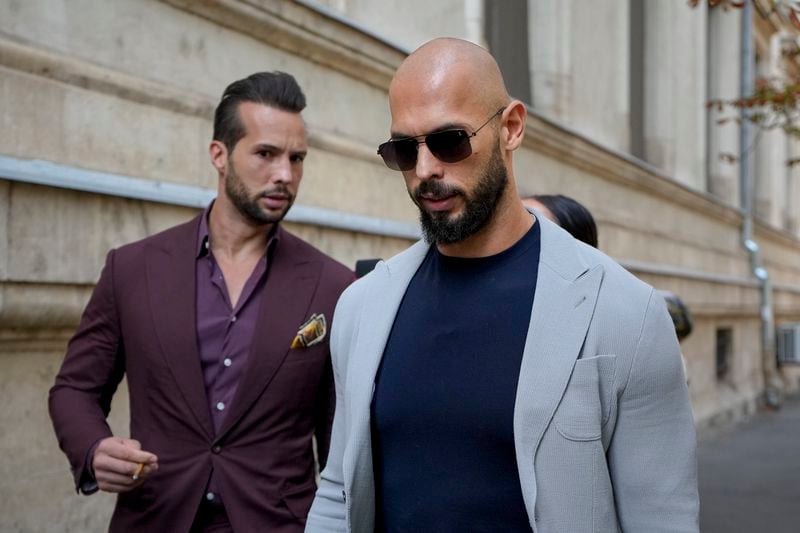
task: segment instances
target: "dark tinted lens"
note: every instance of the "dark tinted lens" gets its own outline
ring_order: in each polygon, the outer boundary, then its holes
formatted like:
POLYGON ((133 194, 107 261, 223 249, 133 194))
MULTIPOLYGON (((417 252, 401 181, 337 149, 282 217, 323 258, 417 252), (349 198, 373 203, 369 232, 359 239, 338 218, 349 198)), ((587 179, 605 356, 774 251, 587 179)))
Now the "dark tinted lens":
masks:
POLYGON ((394 170, 406 171, 412 169, 416 165, 417 149, 417 142, 412 139, 406 139, 404 140, 398 140, 388 141, 380 145, 378 151, 387 166, 394 170))
POLYGON ((472 154, 471 145, 469 141, 470 136, 465 130, 447 130, 427 135, 425 141, 428 147, 435 157, 444 162, 448 163, 452 163, 460 161, 472 154))

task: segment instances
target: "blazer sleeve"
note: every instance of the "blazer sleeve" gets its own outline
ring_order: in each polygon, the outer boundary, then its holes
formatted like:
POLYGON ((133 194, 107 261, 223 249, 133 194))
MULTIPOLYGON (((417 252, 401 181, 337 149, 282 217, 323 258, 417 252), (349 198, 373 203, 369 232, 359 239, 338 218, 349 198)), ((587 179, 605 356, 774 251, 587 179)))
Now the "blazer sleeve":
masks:
POLYGON ((315 433, 317 444, 317 453, 320 471, 324 469, 326 465, 330 446, 332 426, 335 408, 335 388, 332 367, 329 356, 319 390, 315 411, 315 433))
POLYGON ((699 532, 699 504, 696 465, 696 438, 692 412, 674 328, 662 298, 651 292, 640 337, 626 386, 619 400, 617 424, 607 453, 619 519, 623 531, 674 532, 699 532))
POLYGON ((343 457, 347 442, 347 411, 346 392, 347 360, 350 354, 352 337, 355 333, 353 323, 356 319, 356 311, 360 306, 353 301, 354 293, 359 289, 359 283, 350 286, 343 294, 337 305, 331 330, 331 354, 335 386, 335 411, 331 436, 331 443, 326 465, 321 474, 320 484, 307 518, 305 533, 322 533, 343 532, 347 531, 346 500, 343 467, 343 457))
POLYGON ((49 394, 49 410, 59 444, 69 461, 77 490, 89 493, 97 490, 90 467, 90 452, 99 440, 113 435, 106 419, 111 407, 111 400, 124 373, 125 364, 121 333, 114 295, 114 250, 108 254, 99 280, 85 309, 76 332, 68 344, 66 356, 49 394))
MULTIPOLYGON (((320 385, 315 408, 315 434, 317 442, 317 451, 320 471, 325 468, 330 447, 332 427, 334 418, 336 398, 334 374, 332 366, 330 350, 332 335, 332 330, 328 345, 329 349, 326 367, 320 385)), ((333 308, 343 292, 355 279, 351 271, 343 267, 340 273, 331 276, 335 278, 328 281, 335 295, 333 308)), ((336 310, 330 317, 335 320, 336 310)), ((331 322, 331 330, 333 326, 331 322)))

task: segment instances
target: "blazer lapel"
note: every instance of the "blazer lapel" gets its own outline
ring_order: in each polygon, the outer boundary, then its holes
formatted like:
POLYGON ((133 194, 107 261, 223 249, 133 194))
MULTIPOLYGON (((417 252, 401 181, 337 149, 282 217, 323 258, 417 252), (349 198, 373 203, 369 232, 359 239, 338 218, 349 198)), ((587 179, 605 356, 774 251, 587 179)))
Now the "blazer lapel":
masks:
POLYGON ((292 341, 298 329, 308 318, 312 311, 310 304, 319 282, 322 264, 319 260, 309 260, 296 254, 292 236, 286 233, 279 227, 279 241, 270 259, 269 270, 261 298, 258 320, 246 365, 241 376, 231 407, 222 424, 216 440, 226 435, 262 394, 289 353, 292 341))
POLYGON ((198 424, 210 439, 213 433, 197 343, 195 307, 196 250, 194 246, 200 217, 182 226, 177 238, 163 247, 151 246, 146 249, 146 272, 151 312, 153 317, 155 330, 165 359, 180 392, 189 406, 198 424))
POLYGON ((541 216, 536 216, 541 225, 541 256, 531 318, 521 366, 514 412, 514 431, 517 460, 526 507, 530 517, 534 516, 536 493, 534 459, 537 447, 560 401, 583 343, 593 312, 603 274, 602 265, 589 269, 577 252, 578 245, 566 232, 541 216))
POLYGON ((398 310, 410 282, 426 255, 430 245, 420 240, 407 250, 385 263, 379 263, 367 280, 371 283, 364 301, 364 307, 358 327, 358 337, 348 355, 348 369, 345 387, 348 392, 346 411, 352 416, 351 433, 352 445, 347 446, 343 459, 343 471, 346 488, 351 494, 352 507, 350 515, 356 519, 367 518, 365 524, 371 524, 374 513, 374 486, 371 439, 370 412, 376 374, 398 310))

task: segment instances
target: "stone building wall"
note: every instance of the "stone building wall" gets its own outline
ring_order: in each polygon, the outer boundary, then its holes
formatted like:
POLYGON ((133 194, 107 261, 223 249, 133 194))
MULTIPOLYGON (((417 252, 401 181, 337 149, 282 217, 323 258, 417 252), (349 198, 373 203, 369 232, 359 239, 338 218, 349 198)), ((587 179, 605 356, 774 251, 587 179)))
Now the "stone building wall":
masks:
MULTIPOLYGON (((65 459, 58 450, 46 410, 46 394, 108 250, 193 217, 217 186, 207 153, 213 107, 228 82, 259 70, 279 69, 294 73, 307 95, 310 151, 298 199, 286 226, 347 265, 366 257, 388 257, 406 247, 416 236, 416 214, 398 174, 384 167, 374 148, 388 136, 389 118, 386 93, 391 75, 407 51, 432 36, 447 34, 481 41, 480 2, 442 2, 430 17, 421 16, 430 2, 372 3, 365 0, 195 2, 191 0, 11 0, 0 3, 0 266, 0 436, 0 448, 7 459, 0 466, 0 531, 102 531, 108 522, 112 496, 75 496, 65 459)), ((515 157, 515 169, 522 192, 559 192, 573 196, 592 210, 599 224, 600 247, 650 284, 681 294, 696 316, 695 331, 682 346, 688 364, 691 396, 700 427, 753 409, 764 385, 760 338, 759 288, 740 242, 741 211, 736 205, 735 172, 716 166, 709 181, 697 143, 686 141, 682 127, 650 130, 675 145, 670 166, 632 157, 627 100, 618 96, 628 86, 626 37, 595 44, 612 48, 599 53, 583 42, 594 9, 625 33, 626 10, 607 13, 609 2, 585 3, 550 4, 559 13, 570 40, 570 61, 532 54, 533 100, 525 143, 515 157), (578 79, 566 96, 557 92, 537 101, 538 66, 555 79, 578 79), (728 374, 717 377, 716 352, 719 330, 732 331, 728 374), (592 104, 583 68, 595 61, 595 71, 608 73, 592 104)), ((773 281, 774 312, 778 322, 800 321, 800 244, 797 225, 784 227, 771 218, 757 223, 755 233, 773 281)), ((124 387, 115 397, 111 420, 117 434, 127 435, 127 400, 124 387)), ((681 111, 693 140, 708 119, 704 109, 681 111)), ((784 369, 781 376, 788 389, 797 387, 798 372, 784 369)), ((701 76, 701 67, 693 64, 669 76, 701 76)), ((724 70, 720 75, 729 88, 736 74, 724 70)), ((720 135, 714 146, 736 144, 720 135)), ((689 79, 696 89, 707 82, 689 79)))

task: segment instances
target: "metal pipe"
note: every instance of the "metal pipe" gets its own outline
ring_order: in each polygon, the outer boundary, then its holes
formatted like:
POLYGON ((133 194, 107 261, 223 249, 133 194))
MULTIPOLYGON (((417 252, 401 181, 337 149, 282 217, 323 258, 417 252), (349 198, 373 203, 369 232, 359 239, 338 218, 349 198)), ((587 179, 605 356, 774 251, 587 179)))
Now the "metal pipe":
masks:
MULTIPOLYGON (((740 166, 740 201, 744 214, 741 233, 742 245, 749 254, 751 271, 760 284, 759 315, 761 323, 761 348, 764 385, 764 401, 766 405, 777 408, 781 402, 781 388, 776 366, 774 346, 774 318, 772 308, 772 292, 769 274, 763 264, 759 245, 754 238, 754 205, 755 179, 753 151, 753 125, 748 121, 749 109, 741 108, 741 124, 739 144, 740 166)), ((755 57, 752 32, 753 22, 753 2, 744 2, 741 21, 740 92, 740 98, 753 94, 755 87, 755 57)))
MULTIPOLYGON (((202 209, 217 195, 216 189, 93 171, 41 160, 24 160, 0 155, 0 181, 5 180, 67 189, 178 206, 202 209)), ((419 226, 415 223, 364 215, 320 207, 295 204, 287 214, 285 221, 360 233, 411 240, 417 240, 421 237, 419 226)))

